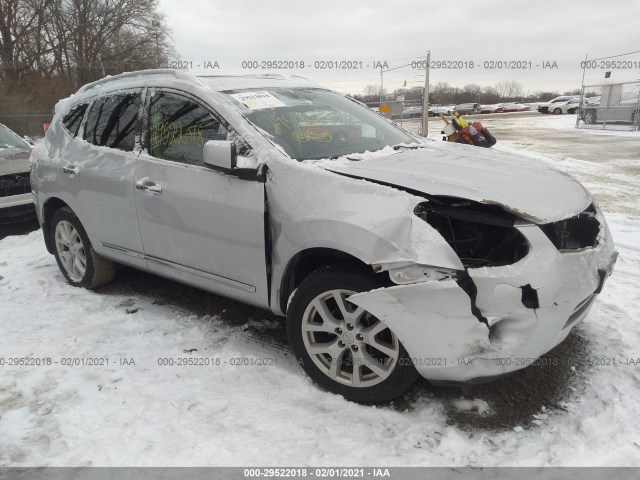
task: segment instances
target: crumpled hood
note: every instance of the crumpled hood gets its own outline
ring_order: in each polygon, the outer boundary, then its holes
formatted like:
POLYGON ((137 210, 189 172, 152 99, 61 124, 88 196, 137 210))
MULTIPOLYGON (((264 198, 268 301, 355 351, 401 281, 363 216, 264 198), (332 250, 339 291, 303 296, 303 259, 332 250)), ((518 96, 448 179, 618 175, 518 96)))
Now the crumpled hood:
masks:
POLYGON ((547 223, 574 216, 586 209, 592 201, 590 195, 574 178, 539 161, 525 157, 477 147, 433 142, 423 148, 352 162, 338 162, 323 165, 328 171, 409 189, 426 194, 457 197, 488 204, 496 204, 522 218, 538 223, 547 223))

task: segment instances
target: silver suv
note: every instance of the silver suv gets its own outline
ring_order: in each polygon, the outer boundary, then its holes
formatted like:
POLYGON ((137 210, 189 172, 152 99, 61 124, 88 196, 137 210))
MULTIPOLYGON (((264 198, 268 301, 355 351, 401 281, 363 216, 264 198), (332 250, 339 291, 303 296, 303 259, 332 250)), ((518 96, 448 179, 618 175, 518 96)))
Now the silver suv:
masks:
POLYGON ((286 316, 290 344, 301 366, 320 386, 359 402, 383 402, 400 395, 420 375, 434 382, 478 382, 522 368, 561 342, 586 315, 612 269, 616 254, 606 222, 591 196, 573 177, 511 154, 422 139, 404 131, 356 101, 302 79, 288 76, 198 77, 176 71, 162 70, 123 74, 84 86, 73 96, 60 102, 31 174, 35 201, 47 248, 53 254, 68 283, 92 289, 112 280, 116 263, 139 268, 286 316))

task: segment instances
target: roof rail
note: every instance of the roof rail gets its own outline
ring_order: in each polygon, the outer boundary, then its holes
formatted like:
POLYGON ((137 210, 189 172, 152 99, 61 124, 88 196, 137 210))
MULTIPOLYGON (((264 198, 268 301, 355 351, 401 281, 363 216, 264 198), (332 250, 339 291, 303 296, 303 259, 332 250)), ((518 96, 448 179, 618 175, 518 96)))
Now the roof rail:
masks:
POLYGON ((304 76, 290 74, 272 73, 261 73, 259 74, 249 74, 227 75, 222 74, 200 75, 196 75, 197 77, 206 78, 224 78, 222 79, 231 78, 248 78, 266 78, 289 79, 298 79, 310 81, 307 77, 302 77, 304 76))
POLYGON ((109 76, 93 82, 86 84, 79 89, 75 94, 80 94, 85 93, 94 88, 116 81, 140 75, 161 75, 172 76, 177 79, 199 84, 204 84, 195 76, 182 70, 170 69, 150 69, 146 70, 142 70, 123 73, 113 76, 109 76))

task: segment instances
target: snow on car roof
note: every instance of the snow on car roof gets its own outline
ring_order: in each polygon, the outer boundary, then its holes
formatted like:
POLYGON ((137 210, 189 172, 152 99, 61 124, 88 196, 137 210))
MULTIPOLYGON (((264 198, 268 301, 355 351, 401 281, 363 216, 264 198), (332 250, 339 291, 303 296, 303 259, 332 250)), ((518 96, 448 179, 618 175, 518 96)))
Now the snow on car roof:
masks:
POLYGON ((261 75, 214 76, 198 76, 198 78, 206 83, 211 88, 216 91, 235 90, 240 90, 258 88, 292 88, 319 87, 315 83, 303 77, 293 75, 273 74, 265 74, 261 75))
POLYGON ((200 76, 182 70, 170 69, 150 69, 130 72, 108 77, 83 85, 76 93, 67 98, 60 101, 56 106, 56 112, 70 102, 80 101, 92 96, 115 91, 146 86, 179 88, 187 86, 208 88, 215 91, 276 88, 280 87, 291 88, 318 87, 318 85, 303 77, 293 75, 273 74, 242 75, 228 76, 220 75, 200 76))
POLYGON ((114 76, 109 76, 85 85, 78 90, 77 95, 91 93, 104 87, 108 87, 108 90, 118 89, 128 84, 162 86, 171 86, 177 83, 184 83, 201 86, 205 84, 214 90, 218 91, 253 88, 286 87, 305 87, 316 85, 306 78, 294 75, 272 74, 242 75, 210 75, 196 75, 185 71, 170 69, 151 69, 139 71, 129 72, 114 76))

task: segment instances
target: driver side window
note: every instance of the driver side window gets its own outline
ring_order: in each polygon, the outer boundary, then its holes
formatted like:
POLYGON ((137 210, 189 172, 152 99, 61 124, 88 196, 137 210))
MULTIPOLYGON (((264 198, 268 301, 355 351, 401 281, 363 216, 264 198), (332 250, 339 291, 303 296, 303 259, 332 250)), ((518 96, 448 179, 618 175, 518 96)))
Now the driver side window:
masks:
POLYGON ((157 92, 151 97, 147 137, 149 154, 157 158, 194 165, 203 165, 203 148, 205 143, 210 140, 226 140, 228 132, 224 125, 206 109, 194 101, 186 97, 168 92, 157 92))

